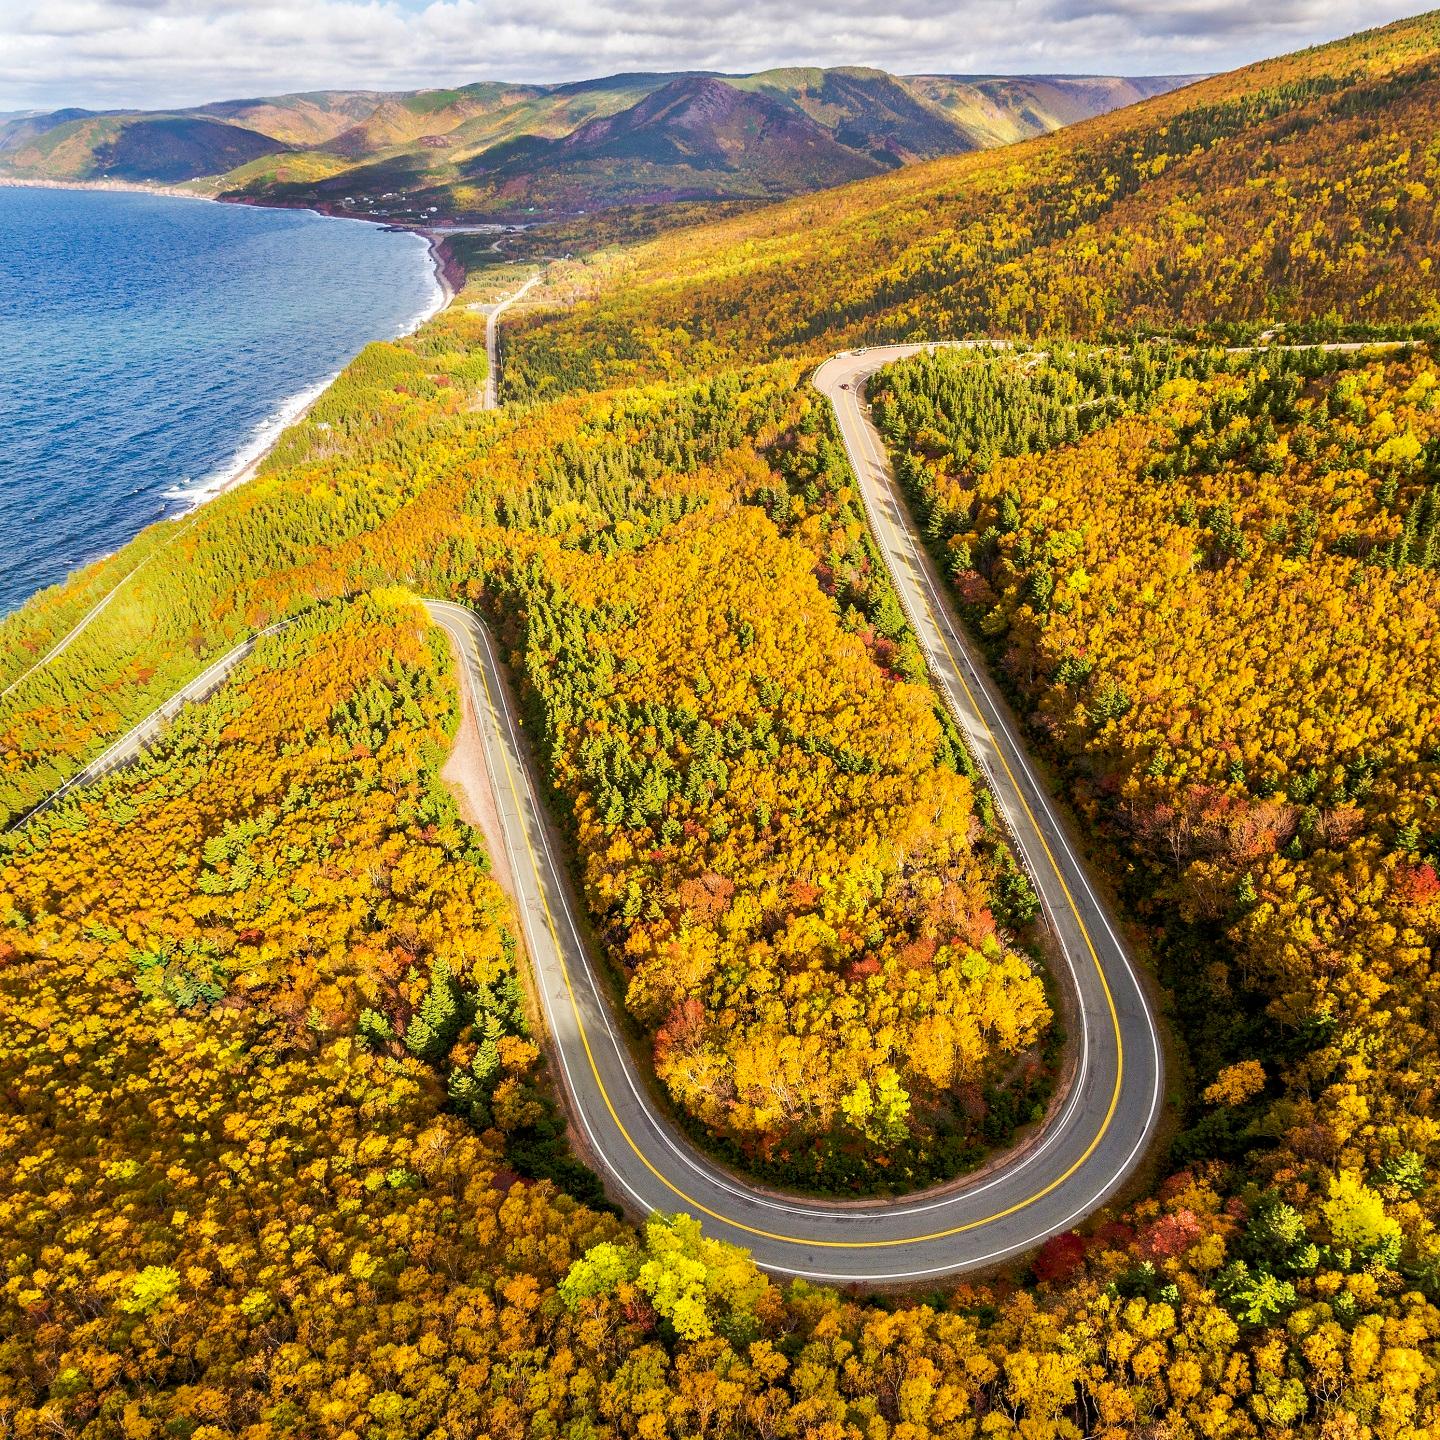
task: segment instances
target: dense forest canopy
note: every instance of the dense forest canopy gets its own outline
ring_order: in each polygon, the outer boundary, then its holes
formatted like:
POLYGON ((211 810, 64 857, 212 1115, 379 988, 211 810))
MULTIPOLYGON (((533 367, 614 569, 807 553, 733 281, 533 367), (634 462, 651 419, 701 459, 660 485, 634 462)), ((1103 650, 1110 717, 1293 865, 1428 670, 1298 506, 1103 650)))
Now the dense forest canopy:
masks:
POLYGON ((1021 145, 929 164, 659 239, 637 249, 573 262, 558 293, 588 298, 519 329, 508 342, 510 383, 528 395, 678 373, 759 353, 815 354, 853 343, 985 335, 1096 338, 1142 330, 1227 337, 1282 323, 1316 332, 1391 324, 1427 326, 1437 320, 1435 117, 1440 106, 1440 20, 1433 12, 1362 36, 1249 67, 1021 145))
POLYGON ((1195 1008, 1188 1036, 1203 1070, 1243 1064, 1270 1078, 1224 1117, 1209 1116, 1175 1143, 1177 1154, 1235 1159, 1262 1134, 1283 1142, 1266 1163, 1302 1171, 1301 1157, 1375 1173, 1401 1152, 1431 1154, 1438 1079, 1431 944, 1437 922, 1440 654, 1432 642, 1439 614, 1433 468, 1440 457, 1440 372, 1427 354, 1389 360, 1314 352, 1237 357, 1074 352, 1043 362, 941 353, 902 363, 876 380, 874 397, 903 481, 976 626, 1024 703, 1032 728, 1066 765, 1081 810, 1135 858, 1141 903, 1172 930, 1177 993, 1195 1008))
MULTIPOLYGON (((210 655, 253 627, 384 582, 479 602, 512 650, 558 809, 582 867, 585 900, 659 1076, 682 1117, 733 1155, 786 1182, 852 1189, 949 1177, 1043 1112, 1054 1055, 1045 985, 1023 949, 1036 906, 934 692, 861 520, 844 457, 799 369, 787 364, 561 403, 502 418, 473 408, 484 365, 475 316, 459 310, 407 341, 371 347, 271 457, 261 478, 171 529, 173 540, 55 663, 25 680, 9 699, 6 796, 20 811, 119 723, 140 714, 210 655)), ((13 668, 47 645, 78 602, 61 592, 16 617, 13 668)), ((122 567, 167 541, 144 536, 122 567)))
POLYGON ((1440 370, 1430 349, 1232 353, 1130 333, 1427 325, 1437 18, 1429 16, 1201 85, 1042 143, 930 166, 561 269, 549 295, 575 301, 522 324, 505 375, 517 403, 486 414, 477 291, 409 340, 370 347, 246 485, 40 597, 0 626, 0 684, 11 684, 139 561, 116 601, 58 659, 0 700, 0 803, 14 816, 237 637, 296 616, 143 761, 0 841, 0 1072, 12 1103, 0 1200, 0 1416, 16 1436, 759 1436, 1403 1440, 1440 1431, 1437 1047, 1440 370), (865 1299, 773 1280, 682 1217, 623 1222, 565 1149, 505 899, 436 774, 455 724, 455 673, 413 596, 450 594, 486 614, 511 665, 598 939, 673 1104, 743 1163, 779 1179, 846 1186, 890 1163, 902 1184, 968 1163, 1043 1100, 1050 1004, 1026 958, 1033 905, 866 534, 845 458, 806 373, 827 343, 911 332, 1048 334, 1045 352, 925 355, 877 376, 870 395, 914 516, 1156 958, 1174 1016, 1178 1119, 1145 1194, 1048 1243, 1016 1272, 930 1294, 865 1299))

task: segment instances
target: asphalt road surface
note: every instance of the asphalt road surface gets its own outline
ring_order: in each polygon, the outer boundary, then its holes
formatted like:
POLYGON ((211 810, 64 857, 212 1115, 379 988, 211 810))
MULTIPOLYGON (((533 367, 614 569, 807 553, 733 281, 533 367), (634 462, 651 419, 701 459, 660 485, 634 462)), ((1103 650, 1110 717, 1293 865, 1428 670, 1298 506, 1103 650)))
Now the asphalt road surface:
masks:
POLYGON ((1014 721, 975 657, 896 494, 882 446, 861 405, 864 380, 880 366, 920 347, 891 347, 833 359, 819 370, 815 383, 833 402, 878 541, 937 684, 967 737, 1041 897, 1074 1003, 1074 1062, 1070 1085, 1042 1131, 1007 1163, 994 1164, 972 1183, 907 1199, 835 1205, 765 1191, 709 1161, 656 1112, 619 1030, 576 923, 576 901, 536 792, 506 686, 481 621, 460 607, 430 603, 431 615, 457 639, 475 702, 527 943, 565 1087, 591 1157, 614 1195, 634 1211, 685 1210, 699 1217, 710 1234, 747 1247, 767 1269, 838 1283, 902 1283, 991 1266, 1081 1222, 1121 1187, 1140 1161, 1160 1115, 1163 1074, 1161 1043, 1146 995, 1114 924, 1029 762, 1014 721))
MULTIPOLYGON (((1116 1193, 1138 1165, 1160 1115, 1163 1075, 1161 1046, 1149 1003, 1115 926, 1030 764, 1015 723, 975 656, 895 491, 883 448, 862 407, 864 381, 877 367, 921 348, 908 345, 836 357, 818 371, 815 384, 832 400, 878 542, 938 686, 964 732, 1042 900, 1063 963, 1059 977, 1073 997, 1070 1082, 1039 1134, 967 1183, 905 1199, 839 1205, 769 1192, 707 1159, 658 1112, 620 1032, 610 1001, 583 940, 565 864, 538 796, 516 709, 485 627, 473 612, 447 602, 426 601, 430 614, 456 641, 474 706, 515 887, 515 901, 569 1108, 589 1155, 614 1197, 634 1212, 687 1211, 699 1217, 709 1234, 746 1247, 766 1269, 832 1283, 886 1284, 929 1280, 994 1265, 1080 1223, 1116 1193)), ((223 657, 71 781, 67 792, 139 754, 181 705, 211 691, 253 647, 252 640, 223 657)))
POLYGON ((486 329, 485 338, 487 357, 487 369, 481 400, 481 409, 496 409, 498 396, 498 323, 502 314, 520 300, 541 278, 542 272, 538 272, 529 278, 514 292, 493 305, 485 305, 480 307, 486 316, 486 329))
POLYGON ((284 628, 291 622, 287 620, 276 623, 244 640, 220 657, 109 746, 102 753, 8 827, 14 829, 50 809, 72 792, 94 783, 113 771, 129 764, 164 733, 172 719, 186 706, 203 700, 220 687, 237 665, 252 652, 261 639, 284 628))

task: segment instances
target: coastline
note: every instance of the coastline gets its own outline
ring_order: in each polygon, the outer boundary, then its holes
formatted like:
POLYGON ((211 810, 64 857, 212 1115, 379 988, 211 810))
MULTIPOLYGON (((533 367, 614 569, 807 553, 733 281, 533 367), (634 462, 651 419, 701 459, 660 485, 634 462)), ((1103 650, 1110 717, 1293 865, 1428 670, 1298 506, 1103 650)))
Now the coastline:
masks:
MULTIPOLYGON (((209 501, 226 494, 253 479, 283 434, 306 417, 344 371, 344 366, 286 401, 264 425, 249 445, 241 445, 225 465, 240 465, 231 476, 202 482, 193 489, 194 501, 189 510, 180 510, 181 516, 192 514, 209 501), (254 447, 256 452, 242 459, 254 447)), ((410 229, 410 235, 421 235, 429 247, 429 258, 435 277, 436 299, 393 337, 397 340, 410 336, 450 306, 464 279, 464 273, 443 239, 410 229)))
MULTIPOLYGON (((237 439, 233 449, 198 482, 163 492, 163 497, 172 507, 149 524, 191 520, 206 503, 252 480, 286 431, 307 415, 344 371, 344 365, 280 402, 270 416, 237 439)), ((370 336, 364 343, 408 337, 451 305, 465 280, 465 270, 442 236, 423 229, 388 224, 360 217, 335 216, 309 211, 324 219, 354 219, 399 233, 414 235, 425 242, 433 289, 424 306, 391 333, 370 336)), ((118 192, 223 204, 228 202, 191 191, 123 182, 66 182, 35 180, 0 175, 0 189, 29 189, 118 192)), ((75 575, 107 560, 134 536, 117 538, 112 547, 79 561, 70 573, 75 575)), ((35 592, 31 591, 14 606, 21 609, 35 592)))
POLYGON ((410 231, 419 234, 426 239, 443 297, 443 301, 427 320, 450 305, 463 287, 466 276, 464 266, 449 246, 445 235, 434 229, 410 231))
MULTIPOLYGON (((204 480, 176 497, 189 496, 193 502, 170 519, 195 513, 206 503, 252 480, 283 434, 307 415, 343 372, 343 367, 282 403, 276 413, 262 424, 246 444, 242 444, 216 472, 213 479, 204 480), (230 475, 223 472, 232 467, 236 467, 230 475)), ((399 339, 412 334, 451 305, 465 276, 454 254, 445 246, 443 237, 401 227, 387 227, 403 233, 417 234, 426 240, 436 291, 433 301, 392 338, 399 339)))
POLYGON ((217 197, 196 190, 150 182, 130 182, 118 180, 62 180, 16 176, 0 173, 0 188, 88 191, 142 194, 215 203, 220 203, 217 197))
MULTIPOLYGON (((436 308, 412 326, 412 330, 450 304, 464 283, 465 270, 447 244, 447 226, 408 226, 372 216, 355 215, 315 206, 266 206, 247 198, 227 199, 220 195, 154 182, 133 182, 109 179, 97 180, 65 180, 16 176, 0 172, 0 188, 136 194, 269 209, 291 210, 313 214, 328 219, 375 225, 395 233, 406 233, 420 235, 429 246, 443 300, 436 308)), ((479 228, 501 232, 512 227, 498 224, 479 228)), ((449 234, 464 234, 469 230, 449 228, 449 234)))

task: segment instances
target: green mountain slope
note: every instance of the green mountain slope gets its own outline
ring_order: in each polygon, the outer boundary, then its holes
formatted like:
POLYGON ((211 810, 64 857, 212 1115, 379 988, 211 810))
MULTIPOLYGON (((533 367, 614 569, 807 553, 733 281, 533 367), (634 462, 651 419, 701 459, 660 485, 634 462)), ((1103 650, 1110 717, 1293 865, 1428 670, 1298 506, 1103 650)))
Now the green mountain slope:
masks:
POLYGON ((1031 138, 1140 101, 1204 78, 1197 75, 1138 77, 1088 76, 967 77, 943 75, 906 76, 909 89, 944 111, 954 121, 974 137, 977 150, 1031 138))
POLYGON ((709 77, 687 76, 668 83, 620 114, 593 119, 560 141, 541 141, 526 137, 484 153, 462 172, 477 203, 501 209, 520 200, 551 210, 574 209, 597 203, 658 203, 729 198, 775 198, 877 173, 885 163, 843 142, 810 117, 761 91, 747 92, 709 77))
POLYGON ((536 87, 485 83, 454 90, 383 96, 375 107, 358 122, 328 140, 323 148, 354 161, 419 141, 443 139, 471 119, 515 112, 515 108, 542 98, 543 92, 536 87))
MULTIPOLYGON (((1020 146, 905 168, 838 191, 674 233, 623 255, 624 282, 585 305, 538 322, 512 342, 512 381, 538 385, 593 382, 597 358, 614 378, 688 367, 691 345, 709 354, 813 354, 848 343, 989 333, 1098 337, 1134 328, 1245 334, 1279 322, 1317 326, 1423 324, 1440 319, 1433 255, 1439 235, 1440 161, 1433 142, 1440 110, 1440 18, 1433 14, 1199 83, 1020 146)), ((596 290, 579 267, 558 278, 572 293, 596 290)))
POLYGON ((211 116, 261 132, 292 146, 302 147, 323 145, 368 117, 388 98, 383 91, 325 91, 210 103, 191 113, 211 116))
POLYGON ((36 135, 4 155, 7 167, 16 173, 41 178, 82 180, 111 179, 138 182, 174 183, 228 171, 259 157, 286 149, 284 142, 253 130, 208 117, 189 115, 157 115, 136 117, 94 117, 68 121, 36 135))
POLYGON ((750 77, 730 78, 727 83, 768 96, 803 113, 831 132, 839 143, 872 155, 886 166, 979 148, 979 142, 961 123, 915 91, 909 82, 879 70, 846 66, 842 68, 770 70, 750 77))
POLYGON ((406 92, 332 91, 232 100, 167 114, 67 111, 17 117, 0 124, 0 175, 51 181, 132 180, 191 181, 212 192, 267 203, 312 205, 412 221, 433 213, 485 217, 519 212, 570 213, 610 205, 683 199, 774 199, 852 180, 915 161, 966 152, 1097 112, 1172 83, 1165 79, 979 81, 978 89, 942 76, 911 81, 870 68, 772 70, 748 76, 659 73, 623 74, 557 86, 483 82, 456 88, 406 92), (612 130, 586 129, 611 120, 612 130))
POLYGON ((32 111, 8 112, 0 117, 0 153, 18 149, 46 133, 70 121, 94 118, 94 112, 78 108, 69 108, 47 113, 32 111))

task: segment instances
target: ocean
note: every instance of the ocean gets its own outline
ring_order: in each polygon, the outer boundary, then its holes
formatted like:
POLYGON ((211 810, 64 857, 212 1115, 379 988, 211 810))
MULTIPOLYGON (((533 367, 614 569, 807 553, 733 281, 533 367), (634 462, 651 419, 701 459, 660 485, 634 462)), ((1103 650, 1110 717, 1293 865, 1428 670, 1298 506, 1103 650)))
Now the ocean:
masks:
POLYGON ((188 510, 240 473, 367 342, 405 333, 438 307, 441 291, 423 238, 301 211, 268 210, 146 194, 0 187, 0 615, 93 559, 112 551, 153 521, 188 510))

